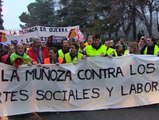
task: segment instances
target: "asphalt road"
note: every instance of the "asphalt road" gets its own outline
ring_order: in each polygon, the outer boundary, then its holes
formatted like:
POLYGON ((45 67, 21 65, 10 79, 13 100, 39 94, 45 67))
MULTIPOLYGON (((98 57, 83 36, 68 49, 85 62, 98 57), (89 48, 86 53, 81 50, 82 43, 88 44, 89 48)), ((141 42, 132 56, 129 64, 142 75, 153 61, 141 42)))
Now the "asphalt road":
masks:
POLYGON ((43 120, 159 120, 159 104, 154 104, 156 105, 151 105, 139 107, 131 108, 113 109, 105 110, 91 111, 73 112, 65 112, 55 113, 51 112, 39 113, 38 114, 40 118, 41 119, 35 118, 33 118, 33 114, 27 114, 23 115, 11 116, 10 115, 9 120, 43 120))

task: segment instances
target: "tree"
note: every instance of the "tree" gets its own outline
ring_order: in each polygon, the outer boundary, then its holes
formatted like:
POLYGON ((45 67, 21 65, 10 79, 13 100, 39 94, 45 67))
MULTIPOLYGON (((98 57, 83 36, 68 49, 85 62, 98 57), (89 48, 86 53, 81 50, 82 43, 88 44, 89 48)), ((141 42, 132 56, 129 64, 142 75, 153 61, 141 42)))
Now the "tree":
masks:
POLYGON ((56 19, 54 7, 54 2, 49 0, 36 0, 36 2, 29 4, 27 8, 28 8, 28 12, 30 13, 24 12, 22 13, 19 18, 20 18, 21 22, 24 22, 25 24, 26 25, 21 25, 21 27, 31 27, 36 25, 49 26, 54 26, 55 22, 56 24, 56 19))
POLYGON ((156 6, 158 6, 158 1, 156 0, 132 0, 134 1, 128 0, 60 0, 57 2, 57 0, 45 0, 35 0, 37 1, 28 5, 28 14, 27 12, 23 12, 20 17, 20 20, 25 23, 25 25, 21 27, 30 27, 35 25, 50 26, 69 26, 80 25, 81 30, 85 32, 97 33, 99 34, 108 35, 109 37, 110 38, 115 35, 117 39, 118 33, 118 32, 122 30, 122 31, 125 35, 126 38, 130 37, 130 33, 134 33, 133 34, 134 41, 137 37, 137 31, 139 31, 137 26, 137 22, 142 22, 146 27, 149 34, 150 35, 152 35, 152 30, 153 20, 155 9, 157 12, 156 6), (58 3, 58 6, 55 6, 55 1, 58 3))
POLYGON ((158 0, 143 0, 145 1, 140 1, 140 6, 138 10, 137 8, 137 12, 138 16, 143 23, 145 25, 150 36, 152 36, 152 32, 153 20, 153 13, 154 13, 156 9, 155 9, 158 4, 159 6, 159 4, 158 0))
POLYGON ((88 6, 88 2, 89 0, 88 1, 82 0, 60 0, 59 5, 62 7, 58 10, 57 11, 57 19, 58 17, 57 25, 60 26, 69 26, 80 25, 80 27, 82 30, 86 29, 88 23, 87 18, 88 20, 88 12, 89 14, 88 6))

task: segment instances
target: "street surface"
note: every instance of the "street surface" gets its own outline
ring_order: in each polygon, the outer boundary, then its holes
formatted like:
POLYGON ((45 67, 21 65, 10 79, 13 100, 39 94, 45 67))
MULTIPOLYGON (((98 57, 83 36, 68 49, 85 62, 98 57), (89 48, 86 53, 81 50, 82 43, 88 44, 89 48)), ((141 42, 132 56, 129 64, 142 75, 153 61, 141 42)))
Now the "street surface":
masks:
POLYGON ((11 116, 10 115, 9 120, 44 120, 159 120, 159 104, 154 104, 156 105, 151 105, 139 107, 131 108, 113 109, 105 110, 91 111, 73 112, 65 112, 55 113, 51 112, 39 113, 38 114, 40 118, 40 119, 38 117, 34 118, 33 115, 34 114, 27 114, 23 115, 11 116))

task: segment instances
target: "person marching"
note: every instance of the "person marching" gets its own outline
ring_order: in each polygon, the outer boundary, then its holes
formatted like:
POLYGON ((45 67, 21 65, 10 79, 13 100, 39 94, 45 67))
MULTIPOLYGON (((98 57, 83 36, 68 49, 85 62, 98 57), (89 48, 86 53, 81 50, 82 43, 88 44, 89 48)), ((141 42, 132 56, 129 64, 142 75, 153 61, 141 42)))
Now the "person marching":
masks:
POLYGON ((69 41, 67 39, 63 39, 65 40, 62 40, 61 45, 62 43, 62 49, 59 49, 58 52, 58 57, 60 58, 64 58, 65 54, 69 52, 70 46, 69 41))
POLYGON ((104 56, 108 56, 117 57, 118 55, 115 49, 113 48, 115 47, 114 44, 114 40, 108 40, 110 41, 106 41, 105 44, 107 48, 106 53, 107 54, 104 56))
POLYGON ((32 64, 32 60, 29 55, 28 56, 25 52, 25 47, 21 44, 17 44, 17 46, 15 48, 15 52, 11 54, 10 59, 11 64, 16 67, 16 62, 15 64, 16 60, 17 59, 19 59, 23 62, 20 64, 27 64, 31 65, 32 64))
POLYGON ((33 42, 32 46, 27 52, 27 53, 32 59, 38 63, 44 64, 42 63, 44 63, 44 59, 49 57, 49 52, 47 46, 43 46, 41 42, 41 38, 39 37, 33 37, 33 42))
POLYGON ((75 43, 74 43, 71 45, 70 52, 66 53, 64 58, 64 62, 67 63, 77 63, 77 62, 85 57, 83 54, 78 51, 79 50, 79 46, 75 43))
POLYGON ((57 55, 58 53, 56 52, 58 52, 57 48, 49 48, 49 57, 44 59, 44 64, 54 64, 58 63, 62 64, 63 62, 63 58, 58 57, 57 55))
POLYGON ((105 46, 105 45, 101 43, 100 35, 96 34, 93 38, 93 43, 85 48, 86 54, 86 55, 90 57, 97 56, 105 56, 107 51, 107 46, 105 46))
POLYGON ((139 47, 138 48, 138 43, 133 41, 132 43, 131 41, 128 45, 128 49, 124 51, 124 55, 135 54, 140 54, 139 47))
POLYGON ((158 55, 159 53, 159 48, 156 44, 155 39, 153 37, 149 36, 148 38, 147 36, 146 43, 146 44, 144 48, 142 49, 141 54, 148 55, 158 55))

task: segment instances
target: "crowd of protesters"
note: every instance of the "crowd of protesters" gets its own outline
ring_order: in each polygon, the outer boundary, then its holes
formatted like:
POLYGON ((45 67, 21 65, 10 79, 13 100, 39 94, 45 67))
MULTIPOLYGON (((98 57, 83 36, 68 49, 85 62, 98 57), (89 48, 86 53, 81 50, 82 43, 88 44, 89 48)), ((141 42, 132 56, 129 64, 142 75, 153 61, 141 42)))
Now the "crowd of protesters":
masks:
MULTIPOLYGON (((52 39, 47 39, 49 40, 45 44, 41 42, 41 38, 39 37, 33 37, 33 43, 31 44, 27 44, 25 43, 21 44, 17 43, 13 43, 10 45, 6 45, 0 44, 0 62, 17 67, 17 59, 23 60, 18 64, 26 64, 30 65, 41 64, 57 64, 72 63, 76 63, 81 60, 86 58, 87 57, 93 57, 97 56, 108 57, 118 57, 131 54, 155 55, 158 56, 159 54, 159 48, 154 38, 152 37, 148 37, 142 36, 138 41, 134 41, 127 43, 126 44, 126 40, 122 37, 115 43, 114 40, 108 40, 103 43, 101 41, 100 35, 97 34, 93 36, 88 36, 88 38, 85 42, 81 42, 77 40, 72 39, 68 40, 67 39, 63 39, 60 45, 61 46, 55 46, 52 41, 52 39)), ((33 116, 39 117, 38 116, 35 112, 33 116)))
POLYGON ((159 48, 156 43, 155 39, 152 37, 147 37, 142 36, 138 41, 134 41, 130 42, 127 44, 125 39, 122 36, 115 44, 114 40, 108 40, 103 44, 101 41, 100 35, 97 34, 93 36, 88 36, 88 39, 84 42, 80 42, 77 40, 72 39, 68 40, 67 39, 63 39, 60 46, 59 47, 55 47, 52 41, 52 39, 47 41, 46 44, 42 43, 40 37, 33 37, 33 43, 29 45, 24 43, 23 44, 15 43, 14 43, 10 45, 2 45, 1 43, 0 50, 0 62, 11 65, 16 66, 17 62, 16 59, 18 58, 22 59, 22 64, 29 64, 27 65, 36 64, 53 64, 60 63, 58 64, 69 63, 75 63, 84 58, 89 57, 99 56, 108 57, 106 56, 113 57, 117 57, 130 54, 135 54, 154 55, 158 55, 159 53, 159 48))

